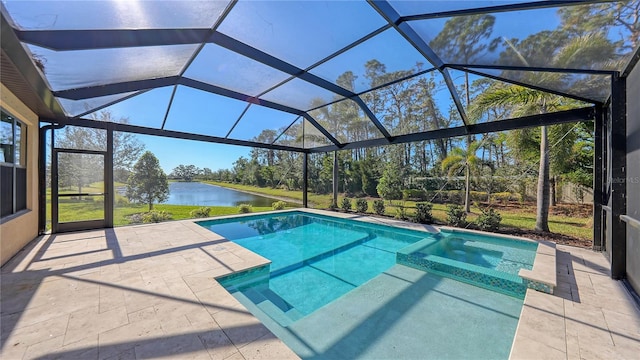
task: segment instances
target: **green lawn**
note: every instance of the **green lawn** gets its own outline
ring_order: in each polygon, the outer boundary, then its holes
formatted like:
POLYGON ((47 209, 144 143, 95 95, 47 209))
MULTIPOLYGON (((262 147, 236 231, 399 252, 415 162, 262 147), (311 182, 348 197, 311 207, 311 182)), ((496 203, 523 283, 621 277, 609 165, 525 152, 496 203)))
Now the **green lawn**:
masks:
MULTIPOLYGON (((593 230, 589 224, 589 218, 549 215, 549 225, 551 232, 570 236, 586 240, 592 240, 593 230)), ((536 217, 535 211, 523 207, 519 209, 498 210, 502 217, 501 226, 527 230, 534 230, 536 217)), ((263 188, 245 185, 217 182, 207 182, 215 185, 278 197, 302 200, 302 191, 292 191, 281 189, 263 188)), ((324 209, 328 208, 332 199, 332 194, 321 195, 308 193, 309 207, 324 209)), ((394 216, 398 205, 406 206, 408 214, 414 215, 416 201, 394 201, 390 203, 385 201, 386 208, 385 215, 394 216)), ((439 224, 446 224, 446 204, 433 204, 432 214, 439 224)), ((473 206, 468 217, 469 222, 475 220, 480 212, 479 207, 473 206)), ((368 199, 369 208, 368 213, 373 213, 373 199, 368 199)), ((339 195, 338 206, 343 197, 339 195)), ((353 208, 355 208, 355 199, 352 199, 353 208)))
MULTIPOLYGON (((61 204, 60 221, 83 220, 102 217, 102 204, 97 196, 92 199, 74 200, 68 199, 61 204)), ((549 216, 549 225, 552 232, 586 240, 592 240, 592 229, 588 217, 549 216)), ((533 230, 535 226, 535 208, 517 208, 497 209, 502 217, 502 227, 526 230, 533 230)), ((290 191, 282 189, 263 188, 251 186, 208 181, 208 183, 238 190, 256 193, 278 198, 301 201, 303 196, 302 191, 290 191)), ((148 207, 144 205, 127 204, 123 206, 116 206, 114 210, 114 222, 117 227, 130 224, 128 217, 134 214, 147 212, 148 207)), ((187 219, 191 218, 190 212, 201 206, 192 206, 159 204, 154 206, 154 210, 170 212, 174 220, 187 219)), ((385 215, 394 216, 399 206, 405 206, 408 214, 413 215, 415 211, 415 201, 395 201, 385 202, 386 208, 385 215)), ((325 209, 329 207, 332 199, 332 194, 319 195, 310 193, 308 196, 309 206, 314 208, 325 209)), ((433 204, 432 214, 438 223, 446 224, 446 204, 433 204)), ((237 207, 211 207, 210 217, 217 216, 235 214, 239 212, 237 207)), ((84 188, 82 192, 102 192, 102 185, 97 183, 90 187, 84 188)), ((479 208, 472 206, 472 212, 468 217, 468 221, 473 221, 480 213, 479 208)), ((254 207, 252 212, 262 212, 271 210, 271 207, 254 207)), ((47 218, 50 219, 50 191, 47 195, 47 218)), ((369 208, 368 213, 373 213, 373 199, 368 199, 369 208)), ((353 208, 355 208, 355 199, 352 199, 353 208)), ((339 196, 338 205, 343 197, 339 196)), ((117 187, 124 184, 116 184, 117 187)))
MULTIPOLYGON (((104 218, 104 209, 102 196, 94 196, 81 199, 61 198, 59 209, 59 216, 60 222, 100 219, 104 218)), ((144 213, 148 211, 148 205, 126 204, 127 205, 116 205, 114 209, 114 226, 121 226, 131 224, 129 217, 134 214, 144 213)), ((157 211, 165 211, 171 214, 173 220, 180 220, 192 218, 190 212, 202 206, 173 205, 163 204, 156 204, 152 207, 157 211)), ((239 213, 239 208, 234 206, 210 206, 210 217, 237 214, 239 213)), ((47 228, 50 228, 51 210, 51 190, 47 188, 47 199, 46 208, 47 228)), ((101 183, 95 183, 90 186, 83 188, 81 192, 94 193, 103 192, 101 183)), ((263 212, 272 210, 272 207, 253 207, 251 212, 263 212)), ((67 192, 77 192, 77 189, 63 189, 67 192)), ((116 199, 123 197, 116 195, 116 199)), ((117 187, 125 184, 116 184, 117 187)), ((124 204, 127 202, 120 202, 120 204, 124 204)))

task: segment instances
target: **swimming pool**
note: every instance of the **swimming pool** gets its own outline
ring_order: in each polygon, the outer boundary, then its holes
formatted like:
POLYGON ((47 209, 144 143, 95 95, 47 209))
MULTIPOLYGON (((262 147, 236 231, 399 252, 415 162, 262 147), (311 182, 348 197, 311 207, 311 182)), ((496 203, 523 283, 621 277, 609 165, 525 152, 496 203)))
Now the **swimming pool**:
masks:
POLYGON ((399 229, 391 231, 385 227, 371 224, 351 224, 343 220, 296 212, 283 215, 265 215, 251 216, 241 220, 216 220, 200 224, 234 242, 271 260, 271 265, 247 274, 220 279, 221 284, 229 289, 240 292, 258 304, 265 301, 274 305, 269 313, 285 326, 327 304, 376 276, 396 263, 396 252, 406 246, 434 235, 399 229))
MULTIPOLYGON (((400 265, 399 257, 405 249, 410 249, 409 255, 425 255, 424 250, 454 258, 461 248, 459 241, 442 234, 437 234, 296 211, 259 215, 199 222, 198 224, 270 260, 271 264, 217 279, 235 297, 301 357, 328 358, 371 358, 370 349, 377 349, 376 357, 413 358, 426 349, 440 358, 507 358, 523 300, 445 278, 416 266, 412 269, 400 265), (465 346, 452 343, 454 332, 456 338, 470 339, 465 346), (370 338, 374 332, 380 332, 373 343, 370 338), (446 326, 435 333, 432 326, 446 326), (484 346, 490 337, 493 347, 484 346), (423 340, 409 341, 413 337, 423 340), (355 342, 344 341, 352 337, 355 342), (344 315, 350 308, 353 313, 344 315)), ((486 249, 485 253, 475 257, 482 263, 499 263, 496 249, 486 249)), ((455 234, 458 239, 466 235, 455 234)))

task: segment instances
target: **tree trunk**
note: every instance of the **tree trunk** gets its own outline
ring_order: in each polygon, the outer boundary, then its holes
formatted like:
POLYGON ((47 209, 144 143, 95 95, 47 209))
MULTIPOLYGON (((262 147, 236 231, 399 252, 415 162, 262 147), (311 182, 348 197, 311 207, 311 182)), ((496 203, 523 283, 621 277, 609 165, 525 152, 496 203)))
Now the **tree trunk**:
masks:
POLYGON ((541 126, 540 161, 538 184, 537 189, 537 209, 535 230, 540 231, 549 232, 548 222, 550 195, 549 168, 548 146, 547 139, 547 130, 546 126, 541 126))
POLYGON ((470 214, 470 171, 469 166, 466 166, 465 177, 465 211, 470 214))
POLYGON ((556 206, 557 202, 556 193, 556 180, 557 182, 556 176, 554 176, 550 178, 551 184, 550 182, 551 187, 550 194, 550 205, 552 206, 556 206))
POLYGON ((153 202, 149 202, 149 212, 153 210, 153 202))

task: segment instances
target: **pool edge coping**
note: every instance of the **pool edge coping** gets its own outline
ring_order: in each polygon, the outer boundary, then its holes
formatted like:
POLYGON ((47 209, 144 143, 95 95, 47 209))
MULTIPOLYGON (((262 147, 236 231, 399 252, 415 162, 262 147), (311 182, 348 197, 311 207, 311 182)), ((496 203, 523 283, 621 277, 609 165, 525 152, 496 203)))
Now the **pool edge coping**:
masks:
MULTIPOLYGON (((532 287, 540 291, 552 293, 557 285, 556 272, 556 243, 545 240, 534 240, 522 237, 469 229, 464 229, 446 226, 438 226, 416 223, 394 219, 371 216, 370 214, 347 213, 307 208, 295 208, 291 209, 276 210, 258 213, 236 214, 205 218, 186 220, 195 226, 208 232, 214 233, 197 223, 212 220, 229 219, 261 215, 298 212, 321 215, 394 227, 425 232, 433 234, 439 233, 443 230, 450 232, 466 233, 493 236, 505 239, 529 242, 538 244, 532 270, 524 269, 519 270, 518 276, 533 284, 532 287)), ((229 275, 233 273, 246 270, 266 264, 263 263, 247 267, 241 270, 233 270, 229 275)), ((270 263, 272 261, 252 252, 254 254, 270 263)), ((229 242, 233 242, 217 234, 229 242)))

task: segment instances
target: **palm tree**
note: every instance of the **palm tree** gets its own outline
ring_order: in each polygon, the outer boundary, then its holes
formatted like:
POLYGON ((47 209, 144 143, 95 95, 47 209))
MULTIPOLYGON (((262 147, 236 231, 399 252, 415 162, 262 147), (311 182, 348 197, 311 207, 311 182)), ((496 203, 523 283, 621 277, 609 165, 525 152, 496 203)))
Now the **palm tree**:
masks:
MULTIPOLYGON (((580 101, 573 100, 516 85, 506 85, 496 82, 485 91, 474 99, 470 112, 473 117, 477 117, 497 106, 509 108, 512 117, 516 117, 570 109, 583 105, 580 101)), ((604 30, 595 30, 572 38, 561 31, 553 32, 542 37, 533 35, 521 43, 521 49, 523 44, 536 45, 543 38, 556 38, 558 45, 562 44, 548 61, 554 67, 577 67, 585 57, 595 62, 612 63, 620 59, 611 59, 610 54, 614 53, 615 45, 607 39, 604 30)), ((549 232, 548 220, 550 196, 549 165, 549 151, 547 127, 542 125, 540 136, 540 155, 537 193, 536 230, 549 232)), ((551 88, 562 88, 570 83, 573 90, 590 87, 589 81, 574 82, 564 75, 556 73, 535 74, 535 78, 521 79, 524 83, 530 83, 551 88)), ((514 52, 510 55, 517 57, 525 66, 529 66, 528 58, 547 55, 522 54, 512 45, 509 51, 514 52)), ((533 46, 534 49, 545 48, 540 46, 533 46)), ((526 73, 525 77, 533 75, 526 73)))
POLYGON ((465 175, 465 210, 468 214, 470 211, 470 178, 472 173, 476 173, 482 164, 482 160, 476 154, 480 148, 482 143, 477 141, 473 141, 468 144, 467 149, 459 148, 458 147, 451 150, 448 156, 442 161, 441 166, 443 170, 448 171, 448 176, 451 177, 457 175, 464 169, 465 175))
MULTIPOLYGON (((559 96, 516 85, 501 85, 497 83, 491 89, 475 98, 472 112, 482 111, 495 106, 501 106, 512 107, 512 117, 518 117, 537 113, 542 114, 552 111, 559 111, 574 107, 579 103, 559 96)), ((548 218, 550 195, 548 130, 546 126, 542 126, 540 131, 540 151, 539 172, 537 190, 536 230, 549 232, 548 218)))

